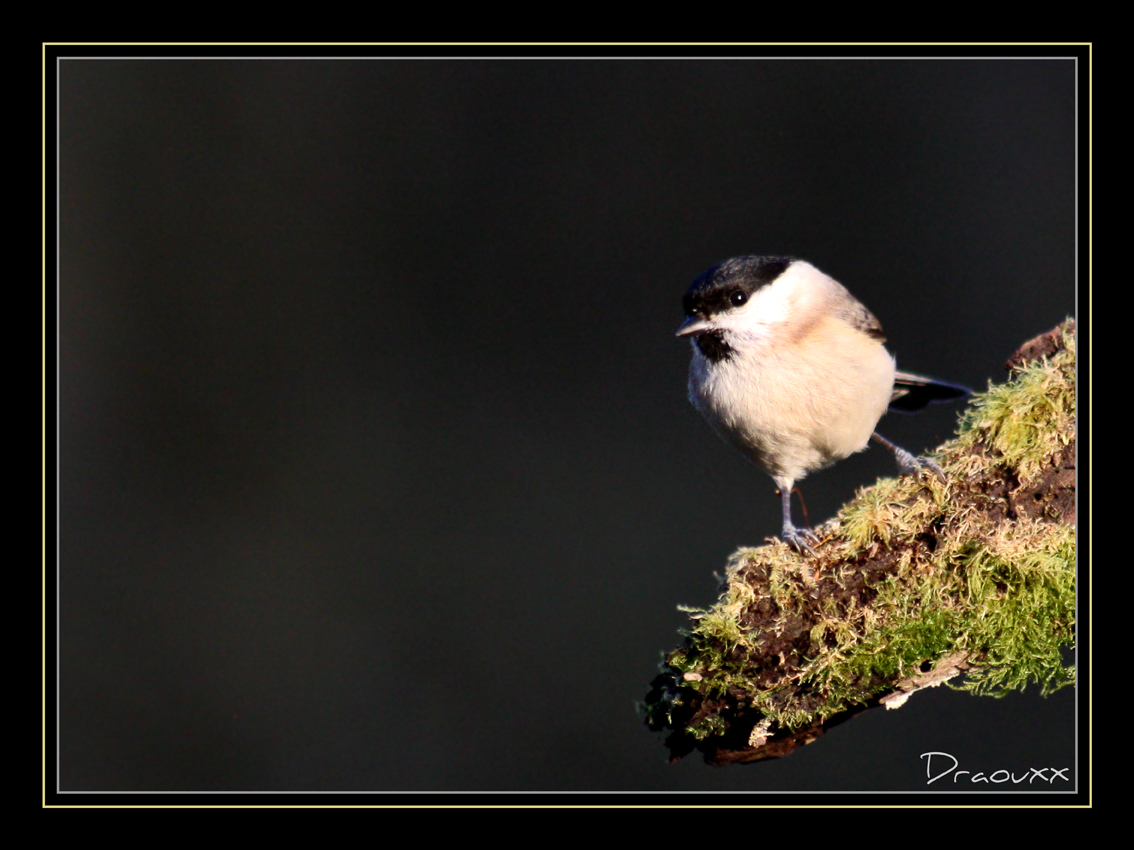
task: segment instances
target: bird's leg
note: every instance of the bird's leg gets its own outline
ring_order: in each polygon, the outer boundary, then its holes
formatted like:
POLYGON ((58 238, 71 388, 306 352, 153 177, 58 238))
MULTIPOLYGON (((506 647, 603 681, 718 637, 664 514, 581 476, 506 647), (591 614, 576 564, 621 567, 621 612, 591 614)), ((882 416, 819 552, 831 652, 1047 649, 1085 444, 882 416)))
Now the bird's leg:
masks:
POLYGON ((808 529, 796 529, 791 520, 791 495, 793 482, 786 482, 780 486, 783 516, 782 537, 783 541, 801 553, 815 554, 810 544, 818 541, 818 536, 808 529))
POLYGON ((893 453, 901 473, 914 475, 920 478, 927 472, 932 472, 943 480, 945 476, 939 465, 931 459, 920 459, 876 433, 872 433, 872 439, 885 447, 893 453))

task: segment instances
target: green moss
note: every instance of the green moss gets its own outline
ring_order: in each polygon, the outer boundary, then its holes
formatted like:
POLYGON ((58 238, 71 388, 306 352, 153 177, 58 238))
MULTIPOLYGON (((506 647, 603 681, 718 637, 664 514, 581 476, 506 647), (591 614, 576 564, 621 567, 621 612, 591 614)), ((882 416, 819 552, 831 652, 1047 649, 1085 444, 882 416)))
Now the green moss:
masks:
POLYGON ((1063 349, 1052 357, 1032 361, 1011 381, 998 385, 991 385, 986 393, 974 397, 962 420, 959 444, 965 449, 980 446, 990 450, 990 455, 1006 466, 1016 470, 1022 482, 1032 481, 1047 462, 1075 437, 1075 338, 1071 331, 1063 333, 1063 349))
POLYGON ((962 567, 969 591, 969 614, 959 647, 979 651, 985 661, 961 687, 976 693, 998 695, 1038 682, 1046 695, 1074 681, 1074 669, 1062 664, 1061 648, 1073 640, 1075 619, 1074 530, 1067 526, 1047 526, 1031 539, 1024 535, 1015 536, 997 549, 983 548, 972 552, 962 567))

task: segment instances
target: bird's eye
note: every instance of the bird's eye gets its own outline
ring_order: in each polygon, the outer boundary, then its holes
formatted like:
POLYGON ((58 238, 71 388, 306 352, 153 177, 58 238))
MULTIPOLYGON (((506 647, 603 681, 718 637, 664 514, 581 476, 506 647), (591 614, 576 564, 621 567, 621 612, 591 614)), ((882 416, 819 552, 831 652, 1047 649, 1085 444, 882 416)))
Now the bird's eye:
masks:
POLYGON ((729 301, 732 306, 737 307, 744 305, 748 299, 748 293, 742 290, 735 290, 729 294, 729 301))

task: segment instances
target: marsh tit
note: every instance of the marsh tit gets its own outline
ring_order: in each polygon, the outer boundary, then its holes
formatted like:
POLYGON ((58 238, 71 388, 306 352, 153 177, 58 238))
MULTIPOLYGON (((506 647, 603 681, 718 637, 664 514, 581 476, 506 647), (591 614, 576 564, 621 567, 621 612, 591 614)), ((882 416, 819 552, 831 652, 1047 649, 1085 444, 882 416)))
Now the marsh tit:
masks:
POLYGON ((931 403, 968 396, 968 389, 896 370, 894 357, 883 347, 884 338, 879 321, 839 283, 805 261, 787 257, 742 256, 724 261, 706 271, 691 285, 684 297, 685 320, 676 335, 692 339, 692 358, 688 386, 690 401, 724 439, 731 443, 770 474, 781 494, 783 516, 782 539, 797 550, 810 552, 815 533, 792 525, 790 495, 794 484, 808 474, 864 449, 872 438, 894 453, 902 473, 942 472, 933 461, 920 460, 877 434, 874 429, 887 409, 915 411, 931 403))

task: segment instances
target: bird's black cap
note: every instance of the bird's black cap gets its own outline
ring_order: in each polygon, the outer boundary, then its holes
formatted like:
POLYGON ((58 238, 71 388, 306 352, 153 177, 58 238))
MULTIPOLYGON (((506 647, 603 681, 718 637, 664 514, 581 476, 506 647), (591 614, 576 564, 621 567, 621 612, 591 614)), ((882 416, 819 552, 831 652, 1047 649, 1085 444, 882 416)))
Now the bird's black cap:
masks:
POLYGON ((758 289, 776 280, 796 259, 791 257, 767 256, 740 256, 723 261, 702 273, 690 286, 685 294, 683 304, 686 316, 707 316, 722 312, 735 306, 731 296, 739 291, 749 296, 758 289))

